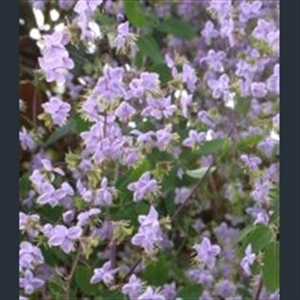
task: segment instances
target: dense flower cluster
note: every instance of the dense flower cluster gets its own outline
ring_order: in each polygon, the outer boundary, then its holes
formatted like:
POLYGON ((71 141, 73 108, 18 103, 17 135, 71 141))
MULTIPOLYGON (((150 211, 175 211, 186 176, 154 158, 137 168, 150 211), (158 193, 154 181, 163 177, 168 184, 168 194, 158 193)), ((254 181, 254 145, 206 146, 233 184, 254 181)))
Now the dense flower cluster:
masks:
MULTIPOLYGON (((39 118, 41 125, 20 129, 19 137, 21 149, 29 153, 20 182, 20 291, 22 300, 35 293, 44 299, 69 299, 102 295, 109 299, 152 300, 197 299, 201 300, 222 299, 279 299, 278 278, 270 278, 277 272, 264 272, 265 268, 276 268, 276 261, 269 265, 268 254, 278 249, 279 218, 278 214, 279 182, 279 42, 278 1, 218 1, 159 1, 154 3, 104 0, 52 1, 31 1, 34 9, 42 10, 46 15, 48 4, 62 11, 62 26, 54 27, 38 41, 41 48, 40 71, 45 77, 38 78, 48 100, 41 105, 43 113, 39 118)), ((27 111, 20 100, 20 114, 27 111)))

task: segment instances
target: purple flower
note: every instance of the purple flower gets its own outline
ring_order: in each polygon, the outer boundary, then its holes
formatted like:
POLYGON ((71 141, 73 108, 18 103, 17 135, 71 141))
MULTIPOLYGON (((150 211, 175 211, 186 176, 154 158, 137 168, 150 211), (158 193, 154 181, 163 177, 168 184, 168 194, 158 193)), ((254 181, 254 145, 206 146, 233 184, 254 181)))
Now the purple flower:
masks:
POLYGON ((97 8, 97 7, 103 3, 103 0, 78 0, 73 10, 79 14, 84 13, 94 12, 97 8))
POLYGON ((38 265, 43 264, 44 262, 44 258, 41 251, 37 246, 33 246, 31 243, 24 241, 20 243, 19 258, 19 267, 20 271, 24 270, 25 269, 32 269, 38 265))
POLYGON ((176 289, 176 285, 174 282, 170 284, 166 284, 164 285, 162 291, 161 289, 161 294, 166 298, 164 299, 170 300, 174 300, 177 293, 176 289))
POLYGON ((170 96, 166 98, 158 98, 160 99, 151 98, 147 99, 147 106, 141 113, 142 116, 150 116, 154 118, 159 120, 163 118, 168 118, 172 117, 173 114, 176 109, 176 106, 171 104, 171 98, 170 96))
POLYGON ((156 136, 157 140, 156 145, 160 150, 165 150, 169 144, 172 140, 173 135, 172 132, 172 125, 170 124, 163 129, 156 132, 156 136))
POLYGON ((190 130, 189 135, 190 136, 183 141, 183 145, 186 147, 192 148, 195 147, 196 144, 199 144, 205 141, 206 139, 206 134, 203 132, 198 133, 198 132, 194 130, 190 130))
POLYGON ((146 291, 136 299, 139 300, 166 300, 166 299, 163 295, 158 292, 158 290, 155 291, 152 287, 147 287, 146 291))
POLYGON ((243 259, 241 260, 240 264, 242 268, 246 274, 246 275, 250 276, 251 275, 250 266, 253 265, 254 262, 256 258, 256 256, 253 252, 252 254, 252 249, 251 245, 248 245, 245 251, 245 255, 243 259))
POLYGON ((136 113, 136 109, 126 102, 124 100, 115 111, 115 115, 120 119, 120 121, 124 122, 128 122, 131 117, 136 113))
POLYGON ((280 91, 280 79, 279 64, 276 64, 274 68, 274 71, 272 75, 267 79, 266 84, 267 89, 272 92, 278 95, 279 95, 280 91))
POLYGON ((95 284, 100 282, 103 281, 103 283, 107 286, 109 286, 113 283, 114 279, 114 274, 119 270, 117 269, 112 269, 111 266, 111 261, 107 262, 100 268, 94 269, 94 273, 90 281, 91 284, 95 284))
POLYGON ((23 278, 20 278, 19 283, 20 287, 25 289, 25 294, 30 295, 36 290, 43 286, 45 282, 42 280, 38 278, 35 278, 33 274, 30 270, 26 270, 23 278))
POLYGON ((69 224, 74 220, 75 216, 75 212, 73 210, 69 210, 65 212, 64 211, 62 218, 63 216, 63 220, 65 224, 69 224))
POLYGON ((97 83, 93 91, 93 95, 94 95, 101 98, 106 102, 111 102, 115 100, 124 96, 125 92, 123 88, 123 84, 122 80, 124 72, 124 69, 120 67, 114 68, 110 67, 109 65, 105 65, 103 69, 103 76, 99 78, 97 83))
POLYGON ((228 94, 229 90, 229 80, 230 82, 228 75, 224 74, 220 76, 219 79, 209 79, 207 82, 210 89, 212 90, 213 94, 213 98, 218 99, 227 94, 228 94))
POLYGON ((70 104, 64 102, 60 99, 57 97, 52 97, 48 102, 42 105, 42 106, 47 114, 48 113, 51 117, 55 125, 61 126, 64 125, 69 115, 71 108, 70 104))
POLYGON ((214 120, 206 111, 202 110, 200 111, 199 111, 197 116, 200 121, 201 122, 207 126, 211 128, 215 128, 216 124, 216 122, 214 120))
POLYGON ((235 285, 231 282, 230 281, 225 279, 226 280, 222 280, 216 284, 215 289, 216 294, 224 298, 226 298, 230 297, 234 295, 237 289, 235 285))
POLYGON ((114 46, 117 48, 117 52, 118 51, 126 47, 126 45, 135 47, 135 45, 133 42, 135 39, 135 35, 129 32, 129 22, 125 22, 118 25, 117 32, 118 32, 117 36, 113 42, 114 46))
POLYGON ((101 210, 96 208, 93 208, 88 211, 80 213, 77 217, 78 223, 77 221, 77 226, 82 227, 88 224, 91 218, 100 214, 101 210))
POLYGON ((256 98, 262 98, 266 96, 267 94, 266 84, 261 82, 257 83, 258 82, 253 82, 251 85, 250 89, 251 89, 252 96, 256 98))
POLYGON ((246 211, 247 214, 251 215, 251 216, 254 220, 254 225, 260 224, 267 225, 269 222, 269 215, 267 211, 265 209, 257 207, 253 207, 251 208, 247 208, 246 211))
POLYGON ((36 214, 28 215, 24 214, 23 212, 19 212, 19 230, 22 231, 26 231, 29 237, 34 238, 38 236, 39 232, 39 226, 40 216, 36 214))
POLYGON ((21 146, 24 151, 28 150, 32 150, 34 149, 36 145, 34 140, 33 139, 27 131, 25 127, 22 127, 22 129, 19 133, 19 138, 21 145, 21 146))
POLYGON ((206 44, 209 45, 211 44, 211 40, 219 36, 219 32, 215 29, 214 25, 211 21, 207 21, 205 24, 204 28, 201 32, 201 34, 205 39, 206 44))
POLYGON ((205 62, 212 71, 217 72, 224 72, 224 67, 222 62, 226 57, 226 53, 222 51, 220 51, 216 52, 216 51, 212 49, 213 50, 209 50, 207 56, 203 57, 200 61, 200 63, 201 63, 205 62))
POLYGON ((277 141, 270 137, 269 137, 264 140, 265 141, 260 142, 257 146, 257 148, 264 152, 264 153, 267 157, 271 157, 272 153, 274 149, 275 145, 279 144, 278 143, 277 141))
POLYGON ((204 290, 202 294, 199 299, 200 300, 212 300, 213 298, 208 291, 204 290))
POLYGON ((182 79, 184 83, 186 83, 188 88, 190 92, 194 92, 196 88, 197 77, 195 73, 195 70, 188 64, 184 64, 183 66, 182 79))
POLYGON ((48 172, 54 172, 62 176, 66 175, 65 174, 62 169, 53 167, 51 161, 48 159, 41 159, 41 162, 43 166, 43 169, 47 171, 48 172))
POLYGON ((95 200, 95 205, 105 206, 109 206, 112 204, 113 196, 113 189, 109 187, 108 186, 108 182, 106 177, 104 177, 101 182, 101 188, 97 191, 96 202, 95 200))
POLYGON ((130 276, 128 283, 125 284, 122 288, 122 292, 123 294, 128 296, 131 300, 133 300, 137 299, 142 292, 143 285, 142 281, 133 274, 133 275, 130 276))
POLYGON ((192 102, 192 95, 184 94, 183 94, 180 99, 181 109, 182 107, 182 113, 185 118, 188 118, 188 108, 192 102))
POLYGON ((247 166, 251 171, 256 171, 258 170, 258 166, 262 163, 262 161, 259 157, 251 155, 241 155, 241 159, 247 166))
POLYGON ((177 204, 183 204, 186 200, 190 194, 191 193, 191 189, 186 187, 182 187, 184 188, 175 188, 175 194, 174 203, 177 204))
POLYGON ((242 22, 246 22, 250 19, 252 18, 256 18, 259 14, 262 7, 262 2, 260 1, 255 1, 251 3, 246 1, 242 1, 239 6, 241 12, 239 16, 240 21, 242 22))
POLYGON ((196 258, 199 263, 202 264, 210 269, 213 269, 215 265, 217 255, 220 254, 221 250, 220 246, 216 245, 212 245, 210 241, 207 237, 205 237, 202 242, 201 244, 197 244, 192 248, 195 249, 197 253, 197 257, 196 258))
POLYGON ((128 187, 129 190, 134 192, 134 197, 133 202, 138 202, 142 200, 143 198, 147 197, 156 193, 158 189, 157 181, 153 179, 151 179, 150 174, 150 172, 145 172, 147 173, 142 174, 138 181, 129 184, 128 187))
POLYGON ((69 37, 67 32, 64 29, 63 31, 55 32, 51 35, 45 36, 45 46, 42 51, 43 56, 38 59, 40 67, 46 74, 46 80, 49 82, 57 81, 59 83, 65 83, 68 76, 68 70, 72 69, 74 68, 74 64, 73 60, 69 58, 69 54, 64 46, 69 42, 69 37))
POLYGON ((48 243, 51 246, 60 246, 63 251, 68 254, 69 253, 73 251, 74 251, 74 242, 79 239, 82 233, 82 229, 78 226, 70 227, 69 229, 64 226, 60 225, 56 225, 53 229, 50 237, 48 243))
POLYGON ((162 233, 158 219, 158 214, 154 207, 152 205, 147 216, 143 215, 138 217, 138 220, 140 224, 140 227, 137 234, 134 235, 131 241, 133 245, 141 247, 148 253, 151 253, 154 249, 154 247, 159 245, 158 244, 163 241, 162 234, 162 233))

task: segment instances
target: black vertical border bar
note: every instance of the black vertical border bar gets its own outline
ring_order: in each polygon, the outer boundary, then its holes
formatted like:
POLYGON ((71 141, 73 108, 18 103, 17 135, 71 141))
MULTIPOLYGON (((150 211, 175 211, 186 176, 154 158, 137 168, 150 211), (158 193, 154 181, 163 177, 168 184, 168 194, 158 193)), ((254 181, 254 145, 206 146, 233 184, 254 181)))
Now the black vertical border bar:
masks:
POLYGON ((0 300, 15 300, 19 299, 18 267, 19 261, 19 237, 18 218, 19 196, 18 190, 19 166, 19 142, 18 138, 19 124, 19 87, 18 83, 19 77, 19 0, 0 0, 0 106, 0 147, 1 151, 0 156, 0 225, 1 223, 0 231, 0 300))
POLYGON ((299 73, 300 67, 300 41, 299 19, 300 17, 300 2, 296 0, 280 0, 280 79, 281 83, 280 90, 280 193, 280 256, 280 298, 283 300, 296 300, 300 299, 300 295, 299 256, 300 252, 299 241, 300 235, 299 228, 300 210, 300 193, 299 158, 300 152, 299 141, 300 133, 299 129, 300 109, 300 95, 299 91, 300 79, 299 73))

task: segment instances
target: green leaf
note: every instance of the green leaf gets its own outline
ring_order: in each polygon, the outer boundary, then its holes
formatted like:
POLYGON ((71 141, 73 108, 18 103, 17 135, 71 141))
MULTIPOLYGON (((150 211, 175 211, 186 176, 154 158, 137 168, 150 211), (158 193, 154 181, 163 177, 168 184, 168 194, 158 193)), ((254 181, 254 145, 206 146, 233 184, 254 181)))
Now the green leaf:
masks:
POLYGON ((71 133, 75 132, 76 128, 75 120, 72 118, 70 118, 64 126, 56 129, 49 137, 46 141, 44 145, 44 147, 47 147, 53 144, 62 138, 71 133))
POLYGON ((251 100, 247 98, 244 98, 240 97, 237 99, 236 110, 242 117, 246 117, 250 109, 251 105, 251 100))
POLYGON ((82 119, 78 114, 76 114, 71 117, 70 118, 64 126, 56 129, 49 137, 46 142, 45 141, 44 147, 48 147, 69 134, 79 134, 84 131, 88 130, 90 127, 91 123, 82 119))
POLYGON ((99 289, 99 284, 90 284, 90 279, 92 278, 93 274, 93 270, 86 267, 80 266, 78 266, 75 272, 75 281, 77 286, 84 294, 89 295, 95 295, 98 293, 99 289))
POLYGON ((65 283, 60 277, 56 276, 52 278, 49 283, 49 287, 51 294, 52 295, 54 299, 62 299, 64 298, 65 290, 65 283))
POLYGON ((172 77, 170 69, 164 64, 154 64, 148 69, 152 72, 155 72, 159 74, 160 80, 162 84, 164 84, 172 80, 172 77))
POLYGON ((272 240, 274 236, 272 230, 267 226, 263 225, 259 225, 257 226, 253 226, 249 233, 245 235, 245 237, 241 240, 243 246, 242 247, 241 251, 242 251, 241 255, 243 255, 246 247, 250 244, 251 244, 253 252, 257 253, 265 248, 272 240))
POLYGON ((31 188, 31 184, 29 179, 29 175, 27 173, 25 174, 20 178, 19 185, 20 198, 24 198, 31 188))
MULTIPOLYGON (((198 179, 202 179, 205 175, 207 171, 210 168, 208 167, 204 167, 194 170, 190 170, 186 171, 186 174, 191 177, 194 178, 198 179)), ((214 167, 212 167, 209 172, 210 173, 215 171, 217 169, 214 167)))
POLYGON ((177 297, 177 298, 181 298, 183 300, 198 300, 201 295, 203 288, 201 285, 193 283, 190 284, 180 289, 178 294, 177 297))
POLYGON ((202 156, 212 154, 216 154, 220 152, 223 148, 227 140, 225 139, 213 139, 215 140, 208 141, 201 145, 199 150, 197 152, 198 155, 202 156))
POLYGON ((256 228, 252 225, 250 226, 248 226, 244 228, 239 232, 237 240, 236 239, 237 243, 240 243, 241 242, 256 228))
POLYGON ((167 282, 168 278, 168 272, 169 268, 165 257, 161 256, 156 262, 152 263, 149 264, 146 268, 144 272, 144 279, 150 284, 156 286, 161 286, 167 282))
POLYGON ((184 21, 180 19, 173 17, 169 17, 171 18, 166 19, 161 25, 157 27, 157 31, 158 30, 165 33, 173 35, 182 39, 190 40, 196 37, 196 33, 194 29, 191 25, 184 21))
POLYGON ((260 135, 252 135, 238 141, 237 144, 238 149, 242 151, 245 150, 250 149, 256 146, 257 144, 263 140, 263 137, 260 135))
POLYGON ((162 64, 164 61, 160 51, 160 49, 155 39, 150 35, 145 35, 138 38, 137 43, 139 49, 142 53, 143 55, 148 57, 156 64, 162 64))
POLYGON ((144 26, 146 20, 144 16, 144 14, 141 8, 138 0, 131 0, 129 1, 124 1, 124 6, 126 15, 131 24, 137 27, 141 27, 144 26))
POLYGON ((263 261, 262 273, 263 275, 263 281, 266 287, 270 292, 273 291, 277 291, 279 288, 279 261, 280 257, 279 248, 279 243, 277 242, 273 242, 266 247, 264 252, 263 261))

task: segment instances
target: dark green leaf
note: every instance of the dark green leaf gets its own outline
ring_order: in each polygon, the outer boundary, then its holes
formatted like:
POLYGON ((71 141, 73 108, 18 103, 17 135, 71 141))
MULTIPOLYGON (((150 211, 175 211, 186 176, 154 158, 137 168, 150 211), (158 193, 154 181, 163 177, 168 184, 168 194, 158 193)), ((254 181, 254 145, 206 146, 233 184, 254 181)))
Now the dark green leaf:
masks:
POLYGON ((202 156, 212 154, 216 154, 220 152, 223 148, 227 140, 223 139, 213 139, 215 140, 208 141, 201 145, 199 150, 197 150, 197 154, 200 156, 202 156))
POLYGON ((23 198, 24 198, 31 188, 31 185, 28 174, 24 174, 20 179, 19 186, 20 197, 23 198))
POLYGON ((75 132, 76 128, 76 124, 74 119, 72 118, 70 118, 66 124, 62 127, 56 129, 49 137, 46 141, 44 145, 44 147, 47 147, 53 144, 62 138, 71 133, 75 132))
POLYGON ((145 22, 145 19, 144 14, 140 6, 140 4, 138 0, 132 0, 128 1, 124 1, 124 6, 126 15, 128 19, 133 26, 140 27, 144 26, 145 22))
POLYGON ((173 79, 172 78, 172 77, 170 69, 164 64, 154 64, 154 65, 149 68, 149 69, 151 72, 155 72, 159 74, 160 80, 163 85, 173 79))
POLYGON ((137 44, 139 49, 142 53, 143 55, 148 57, 156 64, 161 64, 164 62, 161 54, 160 49, 155 39, 150 35, 146 35, 139 38, 138 37, 137 44))
POLYGON ((157 27, 157 30, 161 31, 165 33, 173 35, 182 39, 190 40, 196 37, 196 33, 194 29, 191 25, 184 21, 180 19, 173 17, 169 17, 171 18, 166 19, 161 25, 157 27))
POLYGON ((56 276, 54 277, 53 277, 49 283, 49 288, 54 299, 63 299, 65 292, 65 283, 60 277, 56 276))
POLYGON ((246 117, 248 113, 251 106, 251 100, 247 98, 244 98, 240 97, 237 99, 236 110, 242 117, 246 117))
POLYGON ((278 242, 274 242, 270 244, 265 248, 263 259, 263 266, 262 270, 263 274, 263 281, 266 287, 270 292, 273 291, 273 292, 278 290, 279 288, 279 260, 280 256, 279 251, 279 244, 278 242))
POLYGON ((90 279, 92 278, 93 274, 93 270, 82 266, 78 266, 75 272, 75 281, 77 286, 84 294, 89 295, 96 295, 99 289, 99 284, 90 284, 90 279))
POLYGON ((203 290, 202 286, 198 284, 192 283, 180 289, 178 294, 177 297, 179 297, 183 300, 198 300, 200 297, 203 290))
POLYGON ((238 149, 242 151, 253 148, 254 147, 260 142, 264 139, 263 138, 261 135, 252 135, 238 141, 237 144, 238 149))
POLYGON ((144 272, 144 279, 150 284, 156 286, 160 286, 166 283, 168 279, 168 270, 169 270, 167 262, 165 257, 161 256, 156 262, 150 263, 147 267, 144 272))

